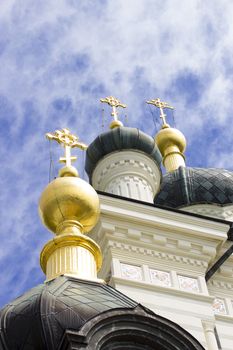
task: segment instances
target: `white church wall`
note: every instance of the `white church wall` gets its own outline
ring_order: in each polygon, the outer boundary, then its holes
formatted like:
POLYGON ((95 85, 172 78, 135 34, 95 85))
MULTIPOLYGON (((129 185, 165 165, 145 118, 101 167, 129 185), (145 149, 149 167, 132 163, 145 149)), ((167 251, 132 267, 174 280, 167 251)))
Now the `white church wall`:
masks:
MULTIPOLYGON (((159 314, 172 320, 182 326, 201 342, 208 350, 216 349, 216 339, 213 332, 216 325, 215 314, 213 307, 215 297, 214 292, 210 294, 205 281, 205 273, 215 260, 227 238, 228 225, 222 223, 196 217, 173 211, 164 210, 150 206, 119 199, 108 196, 100 196, 101 206, 101 217, 99 222, 92 234, 96 241, 100 244, 104 258, 103 268, 100 272, 100 277, 109 280, 112 285, 133 299, 139 302, 159 314)), ((227 343, 226 332, 222 332, 220 326, 219 330, 221 341, 227 343)), ((230 340, 231 348, 233 348, 233 341, 230 340)))
POLYGON ((213 297, 193 294, 189 292, 179 291, 174 288, 167 290, 166 288, 153 285, 148 286, 147 284, 142 285, 139 283, 132 281, 130 283, 126 280, 124 281, 113 276, 112 281, 114 287, 126 294, 130 297, 156 313, 173 321, 181 326, 188 331, 205 346, 206 344, 204 330, 203 332, 202 320, 213 320, 213 314, 210 307, 213 300, 213 297))

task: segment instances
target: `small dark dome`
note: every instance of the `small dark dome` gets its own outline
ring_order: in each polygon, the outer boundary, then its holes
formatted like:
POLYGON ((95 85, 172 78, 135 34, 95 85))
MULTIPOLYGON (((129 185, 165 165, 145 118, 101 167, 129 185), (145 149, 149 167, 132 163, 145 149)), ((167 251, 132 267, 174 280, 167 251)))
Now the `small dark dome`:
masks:
POLYGON ((153 139, 153 138, 136 128, 124 127, 118 127, 101 134, 97 137, 89 146, 87 150, 86 155, 85 169, 91 180, 91 176, 94 169, 99 161, 105 156, 115 151, 127 150, 138 150, 143 152, 153 158, 156 163, 160 166, 162 158, 159 150, 153 139))
POLYGON ((163 177, 160 191, 155 198, 154 203, 160 205, 169 207, 178 208, 196 204, 214 204, 222 206, 233 203, 233 173, 229 171, 222 169, 211 168, 207 169, 203 168, 194 168, 180 167, 180 168, 172 172, 165 174, 163 177))
POLYGON ((8 349, 12 350, 23 349, 28 350, 57 349, 60 343, 66 329, 78 330, 91 318, 106 311, 118 308, 130 308, 134 309, 138 304, 111 287, 100 283, 80 280, 74 278, 62 276, 52 281, 38 286, 25 293, 25 294, 3 308, 0 312, 0 349, 8 349))

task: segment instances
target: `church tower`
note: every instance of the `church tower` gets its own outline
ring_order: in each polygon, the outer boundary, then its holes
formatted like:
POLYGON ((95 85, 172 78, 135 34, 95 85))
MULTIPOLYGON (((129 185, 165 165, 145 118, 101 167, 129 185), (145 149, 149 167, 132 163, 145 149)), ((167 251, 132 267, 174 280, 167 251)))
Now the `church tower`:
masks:
POLYGON ((99 243, 103 253, 103 265, 99 276, 108 281, 110 285, 162 316, 171 320, 190 332, 207 350, 232 349, 233 339, 231 332, 233 317, 233 296, 232 291, 233 281, 232 256, 223 264, 231 246, 231 224, 223 215, 231 212, 233 183, 233 174, 225 170, 190 168, 186 168, 184 153, 186 142, 184 135, 178 130, 169 126, 166 121, 165 108, 173 108, 159 99, 146 101, 159 109, 163 125, 152 143, 150 136, 141 137, 141 132, 131 128, 126 128, 119 122, 114 129, 100 135, 87 147, 86 170, 94 187, 98 192, 100 200, 100 219, 90 235, 99 243), (135 184, 142 178, 148 183, 143 190, 146 197, 147 187, 154 196, 153 203, 142 194, 143 186, 138 197, 135 184), (136 158, 140 156, 140 165, 137 166, 138 175, 130 182, 136 158), (150 180, 151 169, 158 184, 153 192, 150 180), (160 167, 161 155, 166 171, 164 175, 154 170, 160 167), (133 143, 135 132, 138 138, 133 143), (217 272, 209 279, 210 273, 217 272), (155 149, 148 148, 149 143, 155 149), (132 166, 123 166, 132 162, 132 166))
POLYGON ((101 100, 101 102, 106 103, 112 107, 112 114, 113 120, 110 125, 110 130, 98 136, 87 149, 87 154, 85 170, 89 176, 90 181, 94 188, 99 191, 104 192, 148 202, 153 203, 154 198, 159 189, 161 180, 161 168, 160 170, 161 157, 160 153, 152 138, 138 129, 129 127, 124 127, 122 122, 118 119, 117 112, 117 107, 127 107, 115 98, 111 96, 101 100))
MULTIPOLYGON (((4 307, 0 312, 0 350, 39 350, 44 349, 53 350, 131 350, 158 350, 203 350, 203 346, 193 335, 176 323, 147 308, 150 293, 146 296, 140 285, 135 287, 128 271, 127 263, 139 270, 138 251, 134 241, 141 246, 141 236, 140 231, 143 226, 147 238, 143 237, 144 245, 148 244, 150 225, 154 222, 152 196, 157 193, 161 178, 160 165, 160 153, 152 138, 133 128, 124 129, 114 114, 113 129, 88 148, 87 167, 93 176, 93 180, 105 193, 98 195, 94 188, 80 178, 76 169, 70 163, 76 159, 71 154, 71 150, 76 147, 87 149, 86 145, 82 143, 67 129, 58 130, 54 133, 48 133, 47 137, 60 143, 65 151, 65 156, 59 159, 66 164, 59 172, 59 176, 46 187, 41 196, 39 204, 39 211, 43 224, 55 235, 42 249, 40 260, 41 266, 46 276, 44 284, 37 286, 4 307), (111 162, 114 162, 115 172, 121 178, 118 185, 111 169, 111 162), (116 191, 124 191, 124 184, 129 190, 124 198, 117 196, 116 191), (122 263, 128 278, 118 276, 122 263), (99 243, 86 234, 92 230, 99 243), (125 250, 128 240, 133 244, 125 255, 125 250), (120 153, 120 163, 116 162, 115 153, 120 153), (96 276, 104 260, 102 274, 96 276), (149 214, 145 212, 145 206, 153 211, 149 214), (106 178, 106 172, 111 178, 109 182, 106 178), (140 305, 141 291, 144 299, 140 305), (153 176, 156 184, 151 183, 153 176), (109 148, 109 140, 113 140, 109 148), (125 293, 120 292, 125 288, 125 293)), ((140 246, 141 262, 144 266, 144 253, 140 246)), ((157 304, 153 297, 152 307, 157 304)), ((115 99, 109 103, 118 104, 115 99)))

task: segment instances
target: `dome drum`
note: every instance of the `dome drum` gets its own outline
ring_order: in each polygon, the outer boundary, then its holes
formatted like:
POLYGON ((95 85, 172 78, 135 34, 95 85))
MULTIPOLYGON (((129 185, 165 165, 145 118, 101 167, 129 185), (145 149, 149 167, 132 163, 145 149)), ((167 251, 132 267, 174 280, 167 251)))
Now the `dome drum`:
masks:
POLYGON ((94 188, 98 190, 144 201, 153 203, 153 199, 156 193, 158 192, 160 184, 160 170, 157 164, 149 157, 142 152, 133 150, 124 150, 120 152, 114 152, 104 157, 98 164, 94 170, 92 176, 92 183, 94 188))
POLYGON ((153 199, 159 188, 161 179, 161 173, 160 166, 162 158, 157 146, 152 138, 139 130, 134 128, 123 127, 119 127, 102 134, 95 139, 88 148, 87 152, 85 168, 89 176, 90 181, 95 189, 118 195, 136 199, 153 203, 153 199))

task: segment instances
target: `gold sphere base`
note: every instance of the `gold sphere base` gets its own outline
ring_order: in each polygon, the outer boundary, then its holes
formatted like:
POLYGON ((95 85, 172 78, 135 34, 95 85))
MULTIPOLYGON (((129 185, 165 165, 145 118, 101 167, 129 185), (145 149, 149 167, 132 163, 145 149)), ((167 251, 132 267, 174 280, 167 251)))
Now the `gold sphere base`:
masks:
POLYGON ((109 127, 111 128, 109 129, 113 129, 117 127, 122 127, 123 125, 123 123, 121 121, 117 120, 113 120, 110 125, 109 127))

